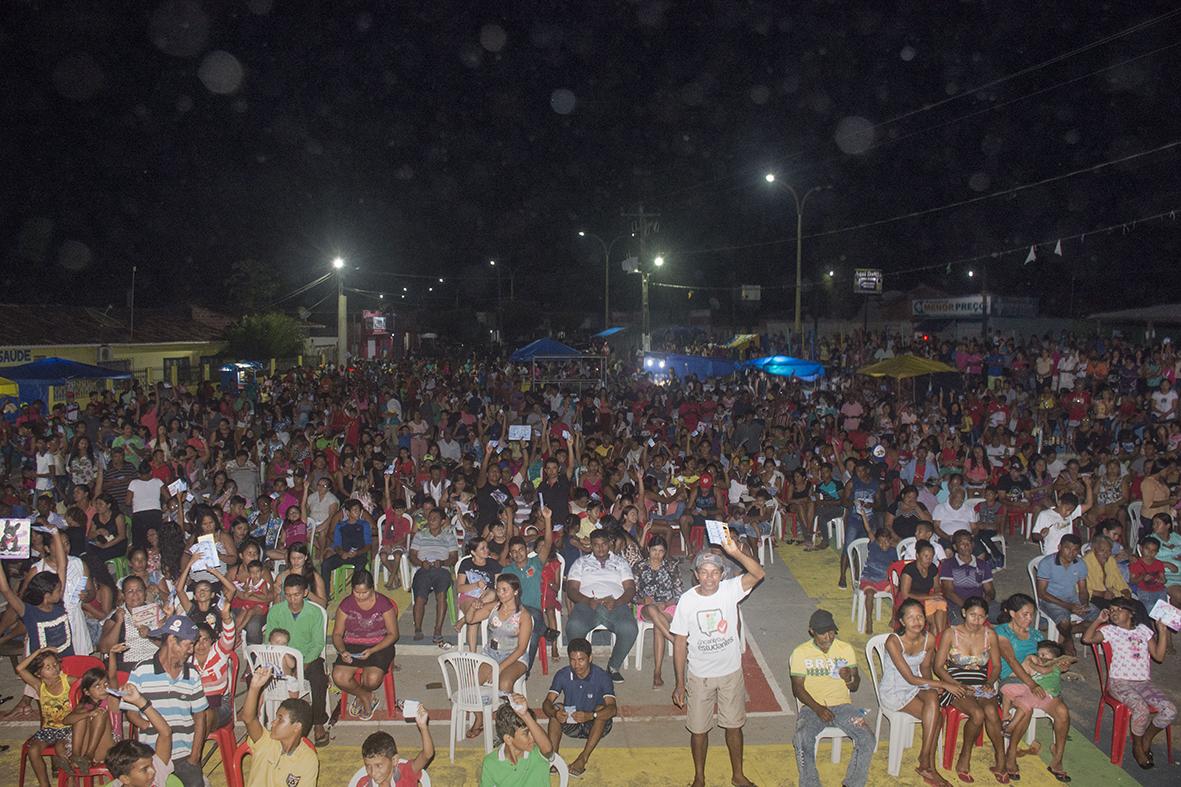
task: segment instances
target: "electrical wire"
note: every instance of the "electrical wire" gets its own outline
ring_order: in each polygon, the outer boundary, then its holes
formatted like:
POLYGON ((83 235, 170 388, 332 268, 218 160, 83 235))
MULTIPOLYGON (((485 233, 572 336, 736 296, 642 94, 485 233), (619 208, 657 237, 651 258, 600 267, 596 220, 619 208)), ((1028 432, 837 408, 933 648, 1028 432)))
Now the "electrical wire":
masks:
POLYGON ((263 308, 268 308, 291 298, 299 295, 328 280, 333 274, 328 273, 273 301, 268 304, 263 308))
MULTIPOLYGON (((1119 164, 1172 149, 1181 145, 1181 140, 1175 140, 1152 149, 1101 162, 1058 175, 1006 189, 929 208, 913 211, 895 216, 830 230, 803 235, 804 240, 826 237, 869 228, 920 217, 987 200, 1018 193, 1083 174, 1094 172, 1119 164)), ((793 243, 797 240, 794 235, 784 238, 747 244, 739 244, 701 249, 679 250, 672 252, 678 256, 686 256, 724 251, 732 251, 793 243)))
MULTIPOLYGON (((969 89, 896 115, 873 125, 868 129, 862 129, 845 136, 858 136, 884 128, 900 121, 934 109, 1024 76, 1165 21, 1181 14, 1181 7, 1134 25, 1076 48, 969 89)), ((753 166, 740 168, 734 172, 647 197, 646 200, 660 200, 701 189, 709 185, 738 177, 746 178, 759 169, 753 166)), ((781 166, 804 155, 806 151, 800 150, 775 160, 772 164, 781 166)), ((958 118, 949 122, 959 122, 958 118)))

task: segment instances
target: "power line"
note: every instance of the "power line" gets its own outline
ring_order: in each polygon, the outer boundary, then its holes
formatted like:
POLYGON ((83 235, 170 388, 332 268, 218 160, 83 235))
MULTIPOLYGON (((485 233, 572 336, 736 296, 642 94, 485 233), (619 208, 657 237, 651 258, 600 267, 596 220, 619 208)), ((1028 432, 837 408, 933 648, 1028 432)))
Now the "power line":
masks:
MULTIPOLYGON (((1079 175, 1092 172, 1171 149, 1181 145, 1181 140, 1176 140, 1152 149, 1101 162, 1065 173, 1007 189, 942 205, 910 212, 891 217, 825 231, 803 235, 804 239, 820 238, 887 224, 919 217, 1003 196, 1014 194, 1079 175)), ((747 244, 740 244, 691 250, 675 250, 675 255, 682 256, 780 245, 796 241, 794 236, 747 244)))
MULTIPOLYGON (((844 136, 859 136, 885 127, 905 119, 937 108, 1029 74, 1165 21, 1181 13, 1181 7, 1172 11, 1144 21, 1061 54, 948 97, 912 109, 872 125, 868 130, 862 129, 844 136)), ((749 177, 750 172, 757 172, 757 167, 742 167, 734 172, 662 193, 649 199, 666 200, 670 197, 698 190, 714 183, 718 183, 738 177, 749 177)), ((800 150, 777 159, 774 164, 783 165, 803 155, 806 151, 800 150)))
POLYGON ((299 295, 328 280, 334 274, 328 273, 273 301, 268 304, 263 308, 268 308, 291 298, 299 295))

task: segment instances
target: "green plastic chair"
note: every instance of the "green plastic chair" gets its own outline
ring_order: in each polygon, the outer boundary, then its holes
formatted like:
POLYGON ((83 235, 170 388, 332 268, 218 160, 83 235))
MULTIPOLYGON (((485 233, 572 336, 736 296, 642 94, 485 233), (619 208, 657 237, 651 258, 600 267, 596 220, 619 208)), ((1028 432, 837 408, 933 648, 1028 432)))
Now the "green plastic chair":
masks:
POLYGON ((107 561, 108 568, 114 577, 117 583, 122 581, 122 579, 129 575, 130 571, 129 560, 124 556, 120 556, 107 561))
POLYGON ((354 567, 350 564, 346 564, 333 570, 330 579, 330 591, 332 598, 339 598, 343 592, 349 588, 354 567))

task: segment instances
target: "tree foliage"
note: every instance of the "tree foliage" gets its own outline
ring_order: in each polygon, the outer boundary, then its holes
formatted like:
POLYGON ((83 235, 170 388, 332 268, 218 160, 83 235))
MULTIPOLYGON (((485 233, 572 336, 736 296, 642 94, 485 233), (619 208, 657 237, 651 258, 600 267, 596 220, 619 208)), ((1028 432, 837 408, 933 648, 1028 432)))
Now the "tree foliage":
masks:
POLYGON ((280 282, 272 268, 252 258, 244 258, 233 263, 233 270, 229 278, 229 290, 235 303, 248 310, 256 310, 264 308, 275 300, 280 294, 280 282))
POLYGON ((304 353, 305 330, 302 324, 290 316, 276 312, 246 315, 227 330, 228 352, 241 359, 260 360, 274 358, 290 358, 304 353))

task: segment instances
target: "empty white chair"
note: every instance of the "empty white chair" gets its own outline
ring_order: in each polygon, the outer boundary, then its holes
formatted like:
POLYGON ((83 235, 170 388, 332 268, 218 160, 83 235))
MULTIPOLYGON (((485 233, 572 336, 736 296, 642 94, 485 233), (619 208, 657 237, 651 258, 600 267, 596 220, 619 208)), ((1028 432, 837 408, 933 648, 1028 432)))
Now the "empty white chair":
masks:
POLYGON ((844 517, 836 517, 829 520, 826 526, 830 543, 835 544, 838 550, 844 548, 844 517))
POLYGON ((878 695, 878 685, 886 660, 889 656, 885 649, 885 643, 889 634, 880 634, 870 638, 866 645, 865 652, 874 691, 879 707, 875 729, 875 741, 880 742, 880 726, 884 717, 890 726, 890 737, 888 747, 888 775, 898 776, 901 768, 901 762, 904 751, 913 745, 914 733, 921 723, 918 719, 902 711, 891 711, 882 709, 878 695), (880 671, 878 665, 879 661, 882 666, 880 671))
POLYGON ((289 697, 289 691, 298 690, 300 698, 310 698, 310 683, 305 679, 302 653, 298 650, 287 646, 265 645, 247 645, 245 649, 246 662, 250 673, 259 667, 267 667, 277 677, 286 673, 283 667, 284 659, 290 657, 294 662, 294 682, 290 687, 285 679, 272 680, 263 691, 260 713, 260 722, 265 726, 274 718, 280 704, 289 697))
POLYGON ((491 751, 493 746, 493 714, 498 704, 499 664, 489 657, 469 652, 446 652, 437 657, 443 675, 444 689, 451 703, 451 713, 449 733, 449 759, 454 763, 455 742, 465 737, 467 713, 479 713, 483 715, 484 753, 491 751), (491 668, 491 684, 481 684, 478 675, 482 665, 491 668), (452 678, 454 672, 454 684, 452 678))
POLYGON ((1126 542, 1129 544, 1137 544, 1139 540, 1140 522, 1140 516, 1143 503, 1138 500, 1128 504, 1127 509, 1127 513, 1129 521, 1129 527, 1126 542))
POLYGON ((896 546, 896 551, 900 559, 903 559, 903 555, 909 551, 913 556, 914 546, 917 540, 914 536, 901 539, 896 546))

